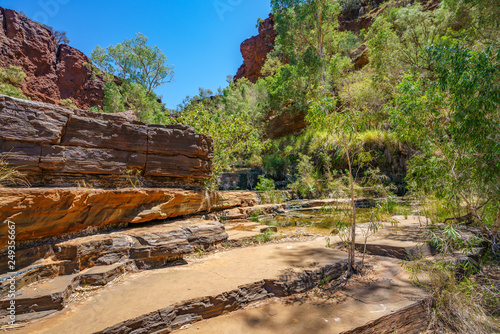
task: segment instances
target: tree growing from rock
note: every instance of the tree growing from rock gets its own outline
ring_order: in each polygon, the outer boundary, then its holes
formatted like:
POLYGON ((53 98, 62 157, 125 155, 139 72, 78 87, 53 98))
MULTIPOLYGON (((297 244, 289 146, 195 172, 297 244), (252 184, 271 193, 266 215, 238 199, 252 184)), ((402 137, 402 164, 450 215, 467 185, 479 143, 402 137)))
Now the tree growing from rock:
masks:
POLYGON ((354 273, 355 263, 356 227, 356 198, 357 196, 355 188, 357 172, 371 160, 370 154, 366 152, 360 142, 359 134, 366 128, 366 117, 363 112, 354 109, 344 108, 339 111, 336 107, 336 100, 332 98, 327 98, 313 102, 309 111, 307 117, 311 130, 326 130, 330 134, 324 139, 338 155, 347 161, 348 168, 346 171, 349 181, 349 190, 351 217, 348 236, 348 277, 354 273))
POLYGON ((167 64, 168 59, 163 52, 156 46, 148 45, 148 38, 141 33, 137 33, 133 39, 126 39, 121 43, 109 46, 105 49, 99 46, 94 49, 91 56, 94 65, 104 72, 115 75, 128 81, 137 83, 141 85, 145 88, 148 95, 152 93, 154 89, 164 84, 172 81, 174 73, 173 67, 167 64))
POLYGON ((173 66, 167 65, 167 56, 156 46, 147 45, 148 40, 146 36, 139 33, 132 39, 126 39, 121 43, 104 48, 98 46, 93 50, 91 58, 94 66, 97 66, 98 71, 102 71, 107 82, 104 89, 105 97, 103 101, 103 111, 112 113, 133 110, 136 114, 139 120, 149 123, 165 123, 166 110, 159 97, 155 94, 154 89, 165 83, 171 82, 174 74, 173 66))

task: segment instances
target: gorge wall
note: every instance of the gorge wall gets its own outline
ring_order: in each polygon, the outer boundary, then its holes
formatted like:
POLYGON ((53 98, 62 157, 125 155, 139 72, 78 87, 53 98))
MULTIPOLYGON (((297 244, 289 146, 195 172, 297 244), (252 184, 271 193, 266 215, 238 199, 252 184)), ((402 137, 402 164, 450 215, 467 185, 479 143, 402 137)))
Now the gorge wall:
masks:
MULTIPOLYGON (((274 15, 270 14, 268 18, 259 24, 258 35, 248 38, 241 44, 240 49, 244 62, 238 70, 234 78, 235 80, 246 78, 253 83, 264 76, 261 71, 267 59, 267 55, 274 49, 275 43, 278 33, 275 29, 274 15)), ((289 135, 298 135, 305 128, 307 124, 305 120, 305 110, 295 114, 291 114, 271 113, 267 121, 266 136, 271 139, 277 139, 289 135)), ((341 30, 359 31, 367 28, 373 23, 374 15, 363 15, 365 9, 353 17, 343 14, 339 15, 340 27, 341 30)), ((355 70, 358 70, 365 66, 369 63, 369 53, 367 48, 364 44, 357 49, 353 51, 350 56, 355 70)), ((376 5, 384 1, 380 0, 376 5)))
POLYGON ((19 13, 0 7, 0 67, 5 67, 9 65, 18 66, 23 69, 27 76, 21 87, 24 94, 33 100, 57 104, 62 99, 71 99, 79 108, 88 109, 93 106, 102 106, 102 101, 104 97, 104 81, 93 73, 92 67, 87 65, 91 62, 81 51, 64 44, 58 45, 57 40, 49 29, 19 13))
POLYGON ((243 78, 246 78, 254 83, 263 76, 261 72, 267 58, 268 53, 274 49, 274 45, 277 33, 274 27, 273 15, 271 14, 268 18, 260 23, 258 28, 259 34, 247 39, 241 44, 240 48, 244 61, 243 65, 238 70, 234 78, 236 80, 243 78))
POLYGON ((183 125, 162 126, 158 125, 149 125, 122 117, 108 114, 65 108, 54 105, 23 100, 0 95, 0 156, 13 166, 25 173, 32 186, 75 186, 89 183, 96 187, 115 187, 137 185, 155 187, 201 188, 205 180, 212 176, 213 143, 210 137, 195 133, 193 128, 183 125))

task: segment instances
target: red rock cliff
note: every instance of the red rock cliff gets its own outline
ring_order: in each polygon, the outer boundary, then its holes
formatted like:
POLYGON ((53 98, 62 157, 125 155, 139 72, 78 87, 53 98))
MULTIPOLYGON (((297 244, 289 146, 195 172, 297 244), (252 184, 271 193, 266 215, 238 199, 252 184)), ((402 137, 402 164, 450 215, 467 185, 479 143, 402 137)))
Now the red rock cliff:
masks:
POLYGON ((92 70, 84 65, 90 61, 82 52, 67 45, 59 45, 50 30, 12 10, 0 8, 0 63, 0 67, 11 65, 22 67, 28 76, 22 86, 23 93, 35 101, 58 103, 62 99, 71 98, 78 108, 87 109, 95 105, 101 106, 104 95, 103 89, 104 83, 101 79, 92 75, 92 70))
POLYGON ((244 77, 255 83, 258 79, 262 77, 261 70, 266 60, 267 54, 273 49, 277 33, 274 27, 274 23, 272 14, 267 19, 259 24, 259 34, 244 41, 241 45, 240 49, 244 60, 244 64, 239 69, 234 79, 237 80, 244 77))

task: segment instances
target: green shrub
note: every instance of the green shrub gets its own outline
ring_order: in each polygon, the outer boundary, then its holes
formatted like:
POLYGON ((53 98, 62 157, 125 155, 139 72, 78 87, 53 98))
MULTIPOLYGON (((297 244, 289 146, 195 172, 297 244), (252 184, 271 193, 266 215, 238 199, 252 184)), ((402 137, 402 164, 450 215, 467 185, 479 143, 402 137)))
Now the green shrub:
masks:
POLYGON ((67 99, 61 99, 59 102, 61 106, 67 107, 73 109, 78 109, 78 108, 74 102, 70 99, 69 98, 67 99))
POLYGON ((289 201, 291 196, 290 195, 288 191, 278 190, 268 190, 270 191, 266 191, 259 193, 262 204, 280 204, 289 201))
POLYGON ((164 107, 162 103, 158 102, 158 98, 154 92, 150 92, 149 94, 143 86, 137 83, 125 81, 118 85, 114 82, 105 83, 104 91, 105 95, 103 102, 103 111, 107 113, 112 113, 123 112, 129 110, 133 110, 137 116, 138 119, 146 123, 163 124, 166 122, 166 115, 164 111, 164 107))
POLYGON ((265 243, 273 240, 274 238, 274 233, 271 229, 267 229, 264 233, 259 234, 254 237, 255 242, 260 243, 265 243))
POLYGON ((273 180, 271 179, 266 178, 262 175, 259 175, 258 178, 259 179, 258 183, 256 187, 256 190, 261 191, 268 191, 275 190, 275 184, 273 180))
POLYGON ((20 86, 26 77, 26 75, 21 67, 20 67, 10 65, 4 68, 0 68, 0 94, 23 99, 28 99, 23 93, 20 86))
POLYGON ((311 157, 300 153, 300 160, 297 166, 297 173, 298 177, 293 183, 289 185, 289 188, 298 195, 304 198, 314 197, 317 189, 317 181, 318 177, 313 163, 311 157))

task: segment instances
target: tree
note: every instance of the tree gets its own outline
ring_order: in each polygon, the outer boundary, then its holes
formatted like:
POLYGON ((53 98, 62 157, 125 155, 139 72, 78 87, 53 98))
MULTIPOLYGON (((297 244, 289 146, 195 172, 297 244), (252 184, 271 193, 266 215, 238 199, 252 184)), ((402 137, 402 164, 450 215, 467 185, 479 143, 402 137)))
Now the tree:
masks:
POLYGON ((286 56, 290 57, 291 62, 294 63, 296 56, 301 56, 311 49, 314 53, 320 74, 320 80, 323 86, 326 86, 326 71, 327 61, 335 51, 333 47, 335 40, 332 38, 334 29, 337 29, 339 25, 337 17, 340 11, 338 3, 330 0, 272 0, 271 2, 277 25, 278 37, 278 44, 286 56))
POLYGON ((485 237, 491 241, 494 250, 499 253, 498 241, 500 224, 500 116, 500 50, 493 52, 492 47, 485 50, 474 51, 459 45, 451 47, 443 46, 427 47, 426 52, 432 63, 432 76, 424 77, 412 75, 405 77, 399 88, 396 100, 396 107, 392 110, 391 117, 396 130, 402 139, 411 143, 421 152, 411 159, 409 178, 416 188, 422 188, 441 197, 449 200, 450 206, 454 203, 464 204, 467 211, 479 225, 485 237))
POLYGON ((326 99, 313 102, 307 116, 307 119, 310 125, 310 130, 327 130, 329 135, 323 140, 331 145, 331 149, 335 150, 339 156, 346 159, 348 167, 347 171, 349 182, 349 192, 351 211, 351 220, 349 228, 348 272, 348 277, 354 272, 355 260, 356 226, 356 193, 355 188, 357 172, 371 160, 370 154, 360 145, 359 134, 366 128, 366 115, 361 111, 354 109, 347 109, 338 110, 336 107, 336 100, 331 98, 326 99))
POLYGON ((498 18, 500 14, 500 3, 496 0, 443 0, 438 10, 439 20, 445 24, 449 29, 447 33, 452 37, 470 46, 478 45, 500 45, 500 21, 498 18))
POLYGON ((52 26, 49 26, 45 24, 42 24, 42 26, 49 30, 55 38, 58 45, 63 44, 68 44, 71 42, 70 41, 67 36, 67 32, 65 31, 59 31, 55 30, 52 26))
POLYGON ((179 109, 174 117, 167 119, 169 123, 185 124, 194 127, 197 132, 212 137, 214 146, 213 177, 208 186, 213 189, 218 187, 218 175, 229 167, 232 163, 241 162, 253 154, 258 154, 266 147, 268 142, 261 139, 261 134, 259 130, 256 104, 260 99, 261 90, 247 80, 239 80, 223 90, 215 97, 211 91, 200 88, 200 94, 192 98, 187 98, 184 104, 179 109))
POLYGON ((309 101, 316 99, 320 96, 330 95, 342 70, 350 63, 349 50, 358 43, 355 35, 346 31, 338 31, 339 24, 337 18, 340 11, 338 3, 330 0, 272 0, 272 4, 278 35, 273 53, 269 55, 263 70, 268 74, 275 74, 271 77, 265 78, 265 82, 269 93, 269 116, 276 114, 306 112, 309 108, 309 101))
POLYGON ((133 82, 123 81, 119 85, 114 82, 109 82, 105 84, 104 89, 103 112, 112 113, 122 112, 128 110, 133 110, 139 120, 146 123, 163 124, 166 120, 165 107, 159 100, 154 91, 149 94, 141 84, 133 82))
POLYGON ((114 46, 110 46, 105 49, 99 46, 94 49, 91 56, 94 65, 103 71, 110 74, 115 75, 128 81, 137 83, 141 85, 145 88, 148 95, 152 93, 154 89, 161 85, 172 81, 174 73, 173 66, 167 65, 167 58, 163 52, 156 46, 147 45, 148 38, 140 33, 137 33, 134 39, 126 39, 121 43, 114 46))
POLYGON ((67 32, 65 31, 53 31, 54 37, 55 37, 58 44, 69 44, 70 42, 70 41, 67 36, 67 32))

